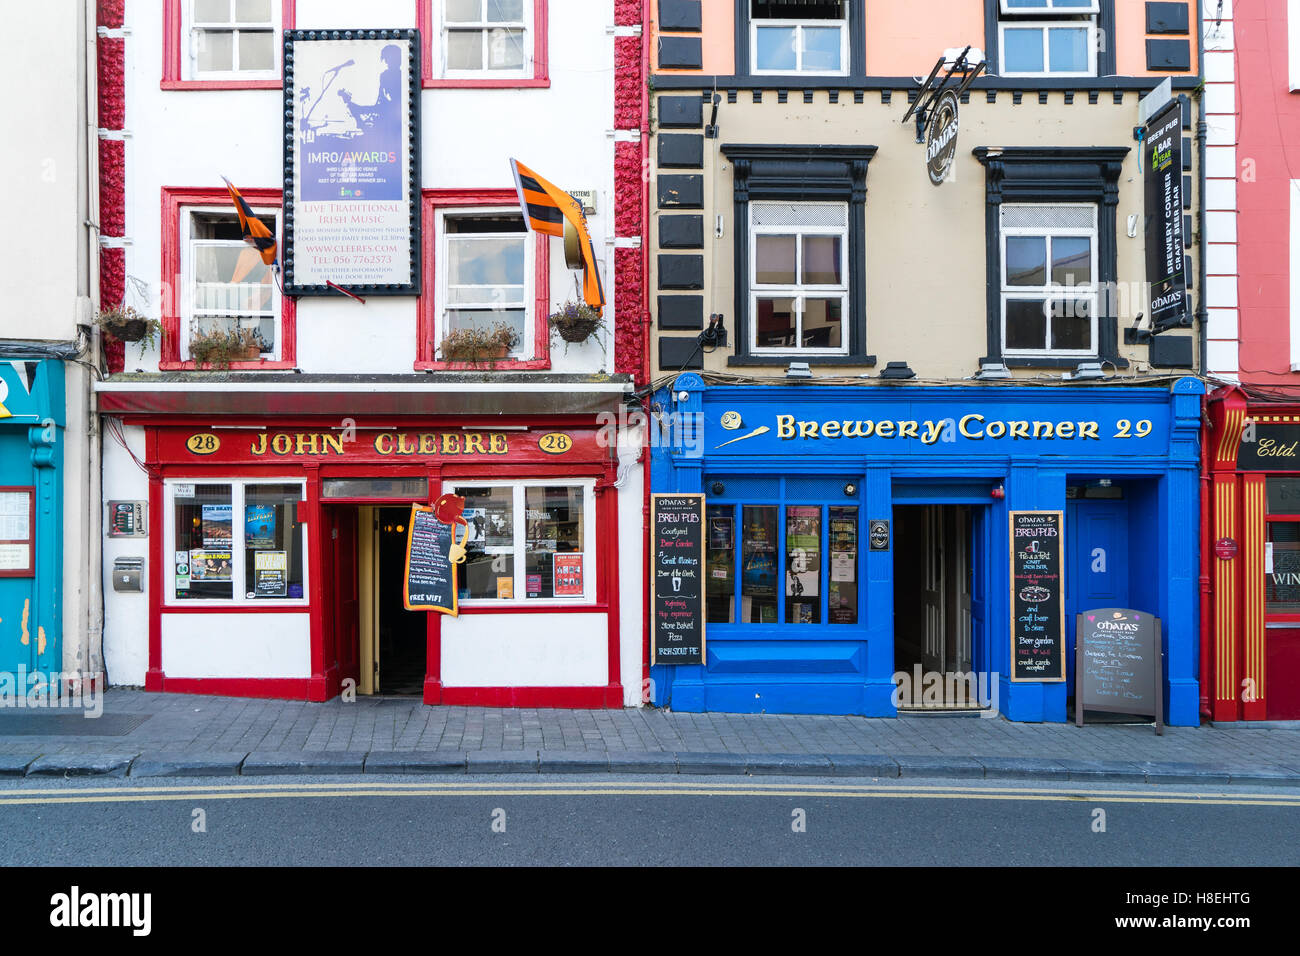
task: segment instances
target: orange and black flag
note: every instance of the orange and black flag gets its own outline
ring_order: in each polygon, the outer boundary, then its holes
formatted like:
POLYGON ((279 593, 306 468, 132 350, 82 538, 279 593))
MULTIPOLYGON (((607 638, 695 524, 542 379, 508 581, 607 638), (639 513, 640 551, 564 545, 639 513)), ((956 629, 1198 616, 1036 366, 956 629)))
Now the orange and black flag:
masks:
POLYGON ((605 299, 595 252, 581 205, 577 200, 515 159, 510 160, 515 179, 521 207, 524 211, 527 225, 533 231, 551 236, 564 237, 566 219, 577 236, 583 276, 583 297, 585 302, 598 310, 604 309, 605 299))
MULTIPOLYGON (((273 267, 277 256, 277 244, 275 236, 267 226, 259 220, 237 189, 223 176, 236 209, 243 239, 255 249, 265 265, 273 267)), ((251 260, 246 264, 242 255, 236 269, 236 276, 231 280, 237 282, 252 269, 254 264, 251 260)))

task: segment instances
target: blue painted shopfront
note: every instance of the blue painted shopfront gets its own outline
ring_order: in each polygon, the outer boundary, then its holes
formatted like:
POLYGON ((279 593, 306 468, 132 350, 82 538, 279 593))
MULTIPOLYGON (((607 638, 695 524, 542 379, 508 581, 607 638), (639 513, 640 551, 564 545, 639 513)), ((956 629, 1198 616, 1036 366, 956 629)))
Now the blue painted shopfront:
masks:
MULTIPOLYGON (((58 672, 61 668, 63 525, 62 521, 63 431, 65 422, 64 371, 61 361, 10 361, 0 354, 0 495, 5 495, 0 522, 0 611, 0 672, 11 675, 58 672), (30 497, 31 512, 24 516, 21 505, 30 497), (19 538, 29 538, 28 547, 13 541, 19 538)), ((22 691, 32 690, 30 682, 22 691)))
POLYGON ((1074 667, 1065 682, 1011 681, 1010 511, 1061 511, 1064 525, 1065 635, 1072 654, 1075 612, 1094 606, 1145 608, 1164 620, 1166 721, 1179 726, 1198 723, 1197 603, 1200 383, 1188 377, 1167 387, 1081 386, 921 386, 707 385, 699 375, 685 374, 655 396, 660 436, 652 450, 652 490, 705 494, 709 526, 706 545, 707 624, 705 664, 651 668, 653 703, 682 711, 895 715, 895 676, 912 658, 943 670, 990 675, 1000 712, 1020 721, 1066 721, 1074 667), (889 534, 871 546, 872 523, 887 521, 889 534))

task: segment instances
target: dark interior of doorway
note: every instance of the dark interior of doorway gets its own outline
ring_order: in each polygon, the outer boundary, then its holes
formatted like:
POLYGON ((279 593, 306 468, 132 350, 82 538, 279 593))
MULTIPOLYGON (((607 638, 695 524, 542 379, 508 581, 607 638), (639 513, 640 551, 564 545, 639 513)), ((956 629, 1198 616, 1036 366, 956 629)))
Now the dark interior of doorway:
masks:
POLYGON ((410 508, 380 508, 378 512, 379 685, 376 693, 387 695, 418 695, 422 693, 426 669, 427 612, 405 610, 403 598, 403 581, 405 566, 406 525, 410 517, 410 508))
POLYGON ((894 507, 894 628, 895 670, 910 677, 902 682, 900 710, 966 710, 979 708, 978 685, 974 683, 972 600, 973 578, 972 517, 969 505, 902 505, 894 507), (960 681, 948 677, 957 673, 972 676, 960 681), (946 679, 927 679, 928 675, 943 675, 946 679))

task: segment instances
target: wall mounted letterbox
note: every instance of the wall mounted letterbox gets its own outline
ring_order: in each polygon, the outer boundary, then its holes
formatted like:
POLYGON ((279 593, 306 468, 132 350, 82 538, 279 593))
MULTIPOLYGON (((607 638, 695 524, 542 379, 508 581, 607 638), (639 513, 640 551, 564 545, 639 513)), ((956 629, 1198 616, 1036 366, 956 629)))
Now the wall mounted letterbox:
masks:
POLYGON ((119 557, 114 560, 113 571, 113 589, 118 592, 142 592, 145 561, 144 557, 119 557))

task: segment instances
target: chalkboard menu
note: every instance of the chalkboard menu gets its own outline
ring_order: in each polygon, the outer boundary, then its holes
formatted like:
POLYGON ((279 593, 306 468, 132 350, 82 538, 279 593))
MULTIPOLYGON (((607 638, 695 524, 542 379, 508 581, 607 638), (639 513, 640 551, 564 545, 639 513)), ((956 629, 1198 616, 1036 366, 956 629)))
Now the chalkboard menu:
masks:
POLYGON ((704 559, 705 496, 701 494, 654 494, 652 498, 652 600, 651 604, 653 643, 652 663, 673 665, 704 664, 705 625, 703 575, 704 559))
POLYGON ((407 610, 434 610, 456 616, 458 612, 457 603, 456 568, 448 559, 452 541, 452 526, 437 521, 432 508, 413 504, 408 528, 404 588, 404 605, 407 610))
POLYGON ((1076 619, 1075 711, 1077 724, 1082 726, 1085 710, 1151 716, 1155 718, 1157 734, 1162 733, 1162 646, 1160 620, 1144 611, 1116 608, 1104 608, 1081 612, 1076 619))
POLYGON ((1011 681, 1065 681, 1063 594, 1063 516, 1061 511, 1012 511, 1010 516, 1011 598, 1012 619, 1011 636, 1011 681))

